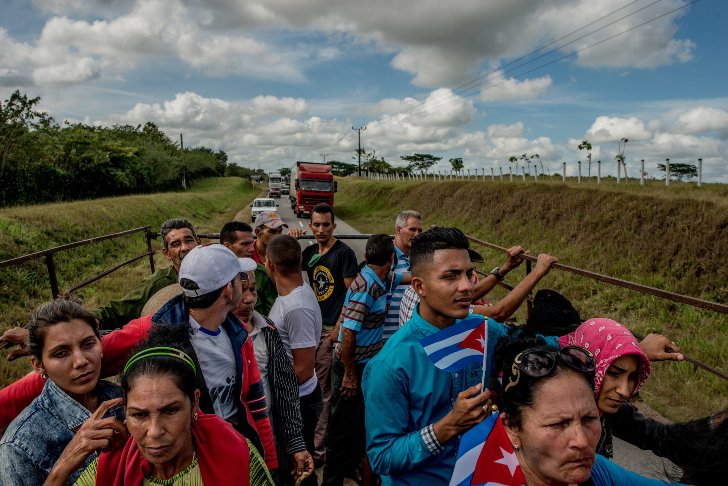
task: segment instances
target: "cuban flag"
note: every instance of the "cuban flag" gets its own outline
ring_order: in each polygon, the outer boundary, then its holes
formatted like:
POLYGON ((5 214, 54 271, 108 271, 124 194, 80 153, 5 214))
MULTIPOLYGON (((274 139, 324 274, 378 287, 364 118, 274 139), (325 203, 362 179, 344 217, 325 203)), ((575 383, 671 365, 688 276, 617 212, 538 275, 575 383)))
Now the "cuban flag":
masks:
POLYGON ((470 316, 447 328, 424 338, 420 342, 429 358, 439 369, 450 372, 459 371, 474 363, 482 362, 485 372, 484 376, 490 376, 486 369, 486 361, 485 357, 487 346, 487 320, 482 316, 470 316))
POLYGON ((494 412, 487 418, 464 434, 461 439, 458 451, 458 456, 449 486, 524 486, 526 481, 515 453, 497 412, 494 412))

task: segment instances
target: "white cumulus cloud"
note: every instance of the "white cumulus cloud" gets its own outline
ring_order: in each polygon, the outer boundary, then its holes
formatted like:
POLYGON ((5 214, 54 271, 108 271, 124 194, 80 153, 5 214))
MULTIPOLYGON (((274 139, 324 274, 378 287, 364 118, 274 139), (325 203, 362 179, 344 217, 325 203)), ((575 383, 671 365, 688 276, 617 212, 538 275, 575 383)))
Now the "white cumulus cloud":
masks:
POLYGON ((701 106, 689 110, 679 115, 675 128, 678 132, 685 133, 692 133, 712 131, 716 131, 724 133, 728 133, 728 111, 721 109, 701 106))
POLYGON ((650 138, 652 134, 647 130, 643 121, 636 117, 623 118, 619 117, 599 116, 592 125, 587 132, 587 137, 592 143, 599 142, 611 142, 626 138, 632 141, 643 140, 650 138))
POLYGON ((547 75, 539 78, 520 80, 513 78, 506 78, 500 72, 488 77, 483 81, 484 85, 480 94, 481 101, 515 101, 535 99, 545 92, 552 84, 552 78, 547 75))

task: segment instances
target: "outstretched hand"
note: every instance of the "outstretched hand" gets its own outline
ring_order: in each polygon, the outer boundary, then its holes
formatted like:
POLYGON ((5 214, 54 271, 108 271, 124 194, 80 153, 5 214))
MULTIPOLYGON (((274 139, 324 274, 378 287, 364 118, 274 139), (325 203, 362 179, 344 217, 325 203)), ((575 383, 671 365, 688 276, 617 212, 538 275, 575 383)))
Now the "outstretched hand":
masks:
POLYGON ((507 262, 500 267, 501 273, 504 274, 513 269, 519 266, 524 260, 524 255, 527 253, 523 247, 519 246, 515 246, 507 249, 507 262))
POLYGON ((545 276, 548 273, 554 264, 558 262, 558 258, 547 254, 539 254, 537 260, 536 264, 534 268, 534 272, 538 272, 545 276))
POLYGON ((290 228, 288 232, 288 235, 296 239, 298 239, 302 236, 306 234, 306 230, 305 229, 297 228, 290 228))
POLYGON ((684 355, 678 351, 680 351, 677 345, 664 335, 654 333, 650 333, 638 344, 642 350, 647 356, 650 361, 659 361, 668 360, 683 361, 684 359, 684 355))
POLYGON ((0 337, 0 348, 17 346, 17 348, 8 354, 7 359, 8 361, 12 361, 21 357, 29 356, 30 352, 28 348, 29 341, 27 328, 22 327, 15 327, 6 330, 0 337))

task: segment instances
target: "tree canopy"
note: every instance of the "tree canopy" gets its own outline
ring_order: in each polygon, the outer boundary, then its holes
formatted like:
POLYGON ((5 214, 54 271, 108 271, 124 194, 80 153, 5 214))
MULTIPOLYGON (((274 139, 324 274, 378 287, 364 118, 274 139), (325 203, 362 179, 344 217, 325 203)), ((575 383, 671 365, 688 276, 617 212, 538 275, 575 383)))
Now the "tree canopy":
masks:
POLYGON ((58 126, 50 115, 36 109, 41 98, 31 98, 16 90, 6 101, 0 101, 0 205, 25 204, 52 201, 82 199, 175 189, 200 178, 226 175, 229 159, 225 152, 202 147, 195 147, 182 150, 151 121, 143 125, 119 125, 103 127, 78 123, 58 126))
POLYGON ((456 158, 450 158, 449 161, 454 172, 459 172, 464 168, 464 164, 462 158, 458 157, 456 158))
MULTIPOLYGON (((681 181, 697 177, 698 174, 696 166, 692 164, 682 163, 670 163, 669 167, 670 171, 670 176, 671 180, 677 180, 681 181)), ((666 171, 666 164, 658 164, 658 170, 663 172, 663 179, 665 178, 664 174, 666 171)))
POLYGON ((423 175, 425 175, 431 167, 443 158, 427 154, 416 153, 412 155, 400 156, 401 160, 408 162, 407 170, 410 172, 418 172, 423 175))

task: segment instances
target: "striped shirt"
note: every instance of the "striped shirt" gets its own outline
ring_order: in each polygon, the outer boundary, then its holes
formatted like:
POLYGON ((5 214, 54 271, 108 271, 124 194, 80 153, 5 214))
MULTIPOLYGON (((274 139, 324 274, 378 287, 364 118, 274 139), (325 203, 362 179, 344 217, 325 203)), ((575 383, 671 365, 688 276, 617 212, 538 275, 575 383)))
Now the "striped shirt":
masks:
MULTIPOLYGON (((349 287, 342 312, 343 320, 339 336, 339 341, 343 341, 343 327, 356 332, 355 362, 360 363, 365 363, 379 352, 384 343, 383 337, 383 326, 387 311, 387 285, 381 281, 374 271, 368 266, 364 266, 349 287)), ((402 278, 401 274, 390 275, 386 283, 392 286, 396 286, 402 278)))
MULTIPOLYGON (((405 285, 398 285, 390 292, 392 294, 388 311, 385 319, 383 336, 384 342, 400 327, 400 321, 399 317, 401 301, 405 291, 411 286, 409 284, 405 285)), ((396 275, 402 275, 410 272, 410 258, 396 245, 393 246, 396 254, 396 265, 393 270, 396 275)))

